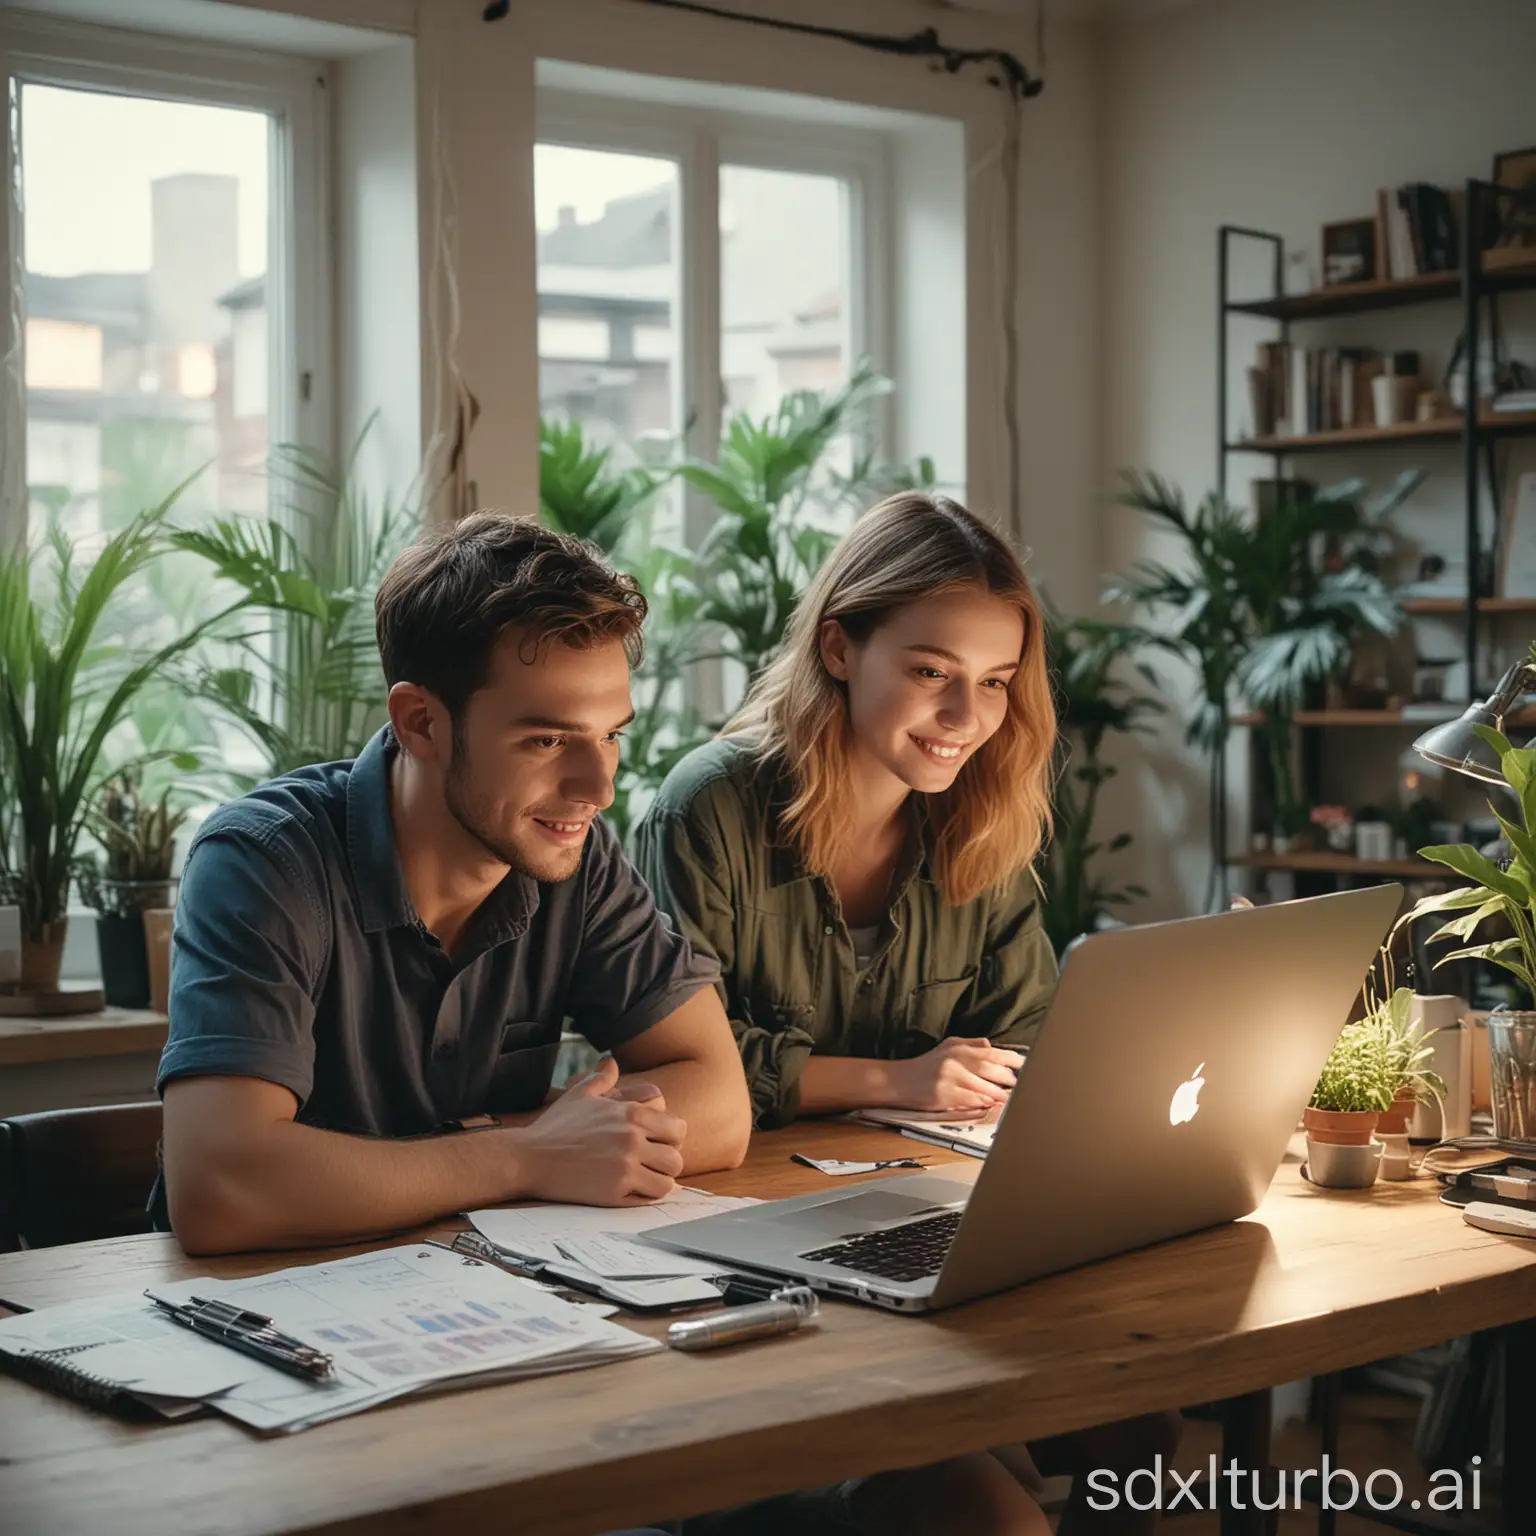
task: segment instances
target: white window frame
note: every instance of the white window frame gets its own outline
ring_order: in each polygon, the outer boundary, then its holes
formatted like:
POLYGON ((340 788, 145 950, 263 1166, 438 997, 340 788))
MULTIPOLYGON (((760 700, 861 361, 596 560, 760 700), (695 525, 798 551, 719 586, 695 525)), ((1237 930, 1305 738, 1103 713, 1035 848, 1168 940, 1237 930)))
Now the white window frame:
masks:
MULTIPOLYGON (((689 447, 700 457, 714 457, 719 445, 724 391, 721 375, 719 173, 724 164, 838 177, 848 185, 850 225, 843 278, 849 297, 848 332, 851 363, 864 356, 884 375, 891 371, 889 139, 877 131, 737 112, 623 99, 540 85, 537 92, 536 143, 670 158, 679 165, 679 229, 676 303, 683 334, 673 389, 674 419, 681 424, 693 418, 689 447)), ((883 448, 890 442, 886 413, 878 409, 871 417, 868 447, 883 448)))
POLYGON ((271 119, 269 171, 271 186, 267 263, 269 443, 289 441, 334 454, 334 378, 331 339, 331 266, 328 240, 330 139, 327 66, 323 61, 160 38, 0 11, 0 76, 6 109, 0 113, 0 160, 8 191, 0 199, 0 253, 4 253, 10 292, 0 310, 0 440, 8 446, 0 461, 0 542, 26 538, 25 396, 21 292, 24 258, 17 195, 20 167, 15 139, 22 84, 38 84, 265 112, 271 119))

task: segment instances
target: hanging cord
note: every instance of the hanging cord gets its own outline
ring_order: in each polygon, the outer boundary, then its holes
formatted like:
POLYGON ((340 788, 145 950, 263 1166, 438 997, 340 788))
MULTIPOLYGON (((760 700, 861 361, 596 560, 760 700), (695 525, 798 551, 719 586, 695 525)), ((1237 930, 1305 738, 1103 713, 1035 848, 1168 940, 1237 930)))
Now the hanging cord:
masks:
MULTIPOLYGON (((902 36, 866 32, 740 12, 707 4, 699 0, 634 0, 639 3, 746 24, 837 41, 888 54, 929 59, 942 71, 953 75, 971 64, 991 65, 998 71, 988 81, 1019 99, 1035 98, 1044 88, 1044 79, 1032 75, 1016 54, 997 48, 963 49, 944 44, 933 27, 902 36)), ((509 12, 511 0, 494 0, 484 8, 483 19, 490 23, 504 18, 509 12)), ((1043 20, 1037 7, 1037 42, 1043 34, 1043 20)))

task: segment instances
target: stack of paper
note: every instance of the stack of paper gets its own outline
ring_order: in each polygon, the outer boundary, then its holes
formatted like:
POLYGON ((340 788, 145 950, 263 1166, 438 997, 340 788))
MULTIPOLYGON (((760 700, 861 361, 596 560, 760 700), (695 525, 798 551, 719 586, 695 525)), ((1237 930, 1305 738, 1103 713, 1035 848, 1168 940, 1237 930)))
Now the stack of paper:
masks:
POLYGON ((750 1199, 719 1196, 681 1186, 663 1200, 643 1206, 615 1208, 552 1204, 475 1211, 467 1214, 477 1231, 503 1253, 540 1266, 540 1274, 600 1292, 624 1306, 658 1307, 719 1300, 719 1292, 710 1279, 724 1272, 720 1263, 670 1252, 642 1242, 644 1232, 757 1203, 750 1199))
POLYGON ((427 1245, 407 1245, 317 1265, 301 1266, 239 1281, 193 1280, 155 1290, 168 1301, 215 1297, 272 1318, 276 1327, 333 1356, 333 1375, 319 1382, 305 1381, 180 1328, 142 1295, 125 1294, 0 1320, 0 1353, 16 1356, 68 1349, 68 1363, 173 1416, 203 1403, 261 1432, 296 1431, 400 1397, 461 1384, 514 1379, 606 1363, 657 1350, 661 1345, 493 1266, 427 1245))

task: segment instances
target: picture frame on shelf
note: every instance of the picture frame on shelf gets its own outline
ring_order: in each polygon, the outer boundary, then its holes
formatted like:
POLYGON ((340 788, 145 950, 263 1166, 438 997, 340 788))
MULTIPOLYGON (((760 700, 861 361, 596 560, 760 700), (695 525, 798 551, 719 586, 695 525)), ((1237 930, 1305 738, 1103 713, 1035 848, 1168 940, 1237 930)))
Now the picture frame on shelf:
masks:
POLYGON ((1322 250, 1323 287, 1331 287, 1373 281, 1377 275, 1377 219, 1372 216, 1328 223, 1322 226, 1321 242, 1322 250))
POLYGON ((1526 149, 1501 152, 1495 156, 1491 180, 1495 185, 1525 194, 1523 199, 1495 198, 1496 232, 1491 248, 1484 253, 1484 264, 1491 267, 1536 263, 1536 145, 1526 149))

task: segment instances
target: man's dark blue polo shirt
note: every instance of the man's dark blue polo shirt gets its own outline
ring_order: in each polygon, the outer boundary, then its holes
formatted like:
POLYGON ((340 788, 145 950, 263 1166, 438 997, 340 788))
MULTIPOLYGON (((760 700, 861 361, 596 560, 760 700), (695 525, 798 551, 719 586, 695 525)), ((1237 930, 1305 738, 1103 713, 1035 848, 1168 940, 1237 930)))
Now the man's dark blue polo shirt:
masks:
POLYGON ((387 727, 351 762, 312 766, 280 777, 217 809, 204 824, 189 851, 176 913, 167 1041, 157 1086, 181 1076, 220 1074, 263 1078, 289 1088, 299 1101, 299 1122, 349 1133, 395 1137, 427 1132, 448 1118, 537 1108, 548 1091, 565 1019, 603 1051, 632 1039, 717 978, 714 963, 699 958, 658 912, 647 888, 602 820, 594 821, 574 877, 548 884, 511 871, 472 918, 451 956, 423 925, 409 895, 393 839, 388 769, 397 747, 387 727))

